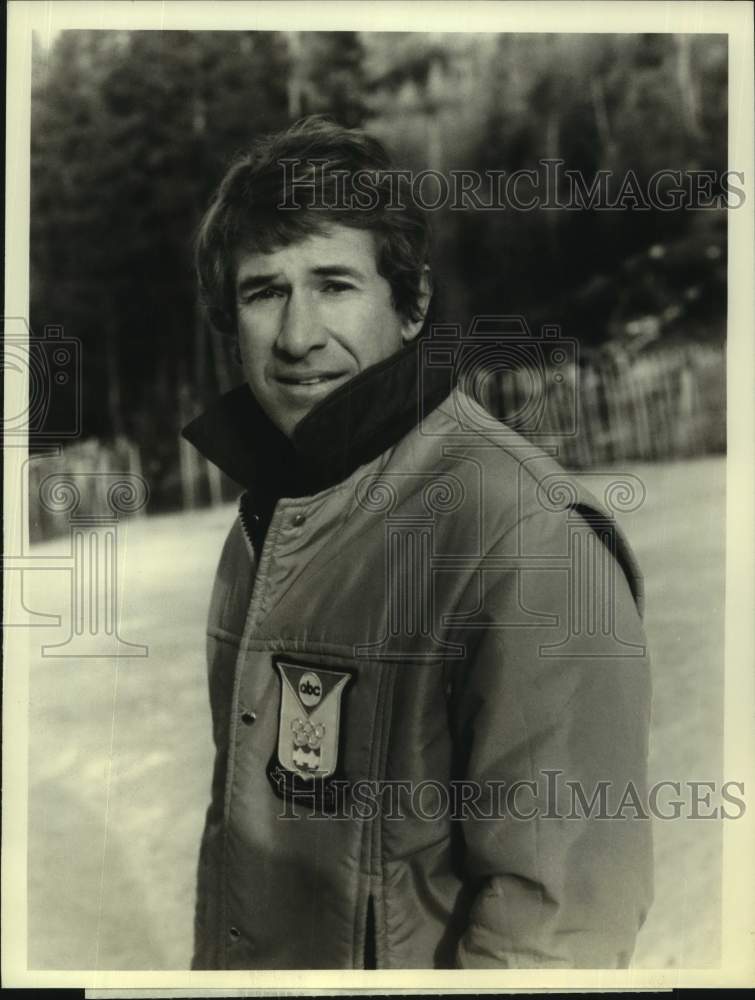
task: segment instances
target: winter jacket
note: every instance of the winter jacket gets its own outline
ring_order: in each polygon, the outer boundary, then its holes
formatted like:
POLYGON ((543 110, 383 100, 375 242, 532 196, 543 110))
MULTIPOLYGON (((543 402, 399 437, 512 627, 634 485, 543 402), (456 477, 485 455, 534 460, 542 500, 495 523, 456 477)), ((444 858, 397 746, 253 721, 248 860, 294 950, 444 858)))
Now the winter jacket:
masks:
POLYGON ((268 423, 244 386, 187 428, 184 435, 245 488, 217 570, 207 628, 208 671, 216 759, 199 863, 193 969, 617 967, 626 965, 652 896, 651 825, 631 804, 645 794, 650 691, 640 576, 630 549, 606 507, 541 449, 497 421, 461 390, 430 377, 415 391, 422 359, 415 348, 365 371, 314 409, 287 442, 268 423))

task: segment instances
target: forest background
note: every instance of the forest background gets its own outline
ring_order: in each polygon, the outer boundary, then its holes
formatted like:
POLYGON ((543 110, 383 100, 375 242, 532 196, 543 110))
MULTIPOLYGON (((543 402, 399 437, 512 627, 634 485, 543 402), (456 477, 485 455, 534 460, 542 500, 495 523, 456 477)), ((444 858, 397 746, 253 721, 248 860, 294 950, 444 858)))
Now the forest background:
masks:
MULTIPOLYGON (((364 126, 384 140, 400 166, 440 171, 533 170, 546 158, 582 175, 588 187, 599 171, 610 171, 616 189, 631 171, 642 191, 658 170, 704 171, 719 179, 727 167, 727 48, 725 35, 663 35, 471 34, 323 32, 89 31, 62 31, 48 49, 34 40, 31 175, 31 325, 34 339, 61 335, 80 343, 80 376, 55 389, 46 418, 53 432, 80 403, 77 444, 67 446, 67 468, 125 467, 146 477, 150 492, 149 512, 230 499, 234 489, 180 440, 180 429, 213 398, 241 380, 228 343, 209 328, 196 297, 191 245, 199 221, 230 160, 256 136, 320 111, 347 126, 364 126)), ((522 315, 536 337, 544 323, 579 343, 585 434, 565 463, 582 466, 624 458, 658 459, 723 450, 725 442, 726 211, 710 207, 720 189, 716 180, 703 207, 673 210, 624 204, 624 209, 458 211, 446 206, 433 213, 436 283, 435 320, 467 327, 478 314, 522 315)), ((33 536, 55 533, 43 510, 32 524, 33 536)))

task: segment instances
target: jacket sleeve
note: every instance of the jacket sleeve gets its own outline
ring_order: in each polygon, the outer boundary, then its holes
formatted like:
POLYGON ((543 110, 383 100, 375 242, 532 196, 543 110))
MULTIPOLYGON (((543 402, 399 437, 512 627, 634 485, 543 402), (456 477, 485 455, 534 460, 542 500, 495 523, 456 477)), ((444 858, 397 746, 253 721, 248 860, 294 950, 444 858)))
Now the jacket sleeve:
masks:
POLYGON ((652 830, 646 807, 646 772, 650 707, 649 664, 642 622, 626 577, 608 544, 574 511, 555 514, 541 511, 524 519, 490 554, 495 558, 523 556, 516 567, 482 572, 483 627, 470 634, 467 661, 458 678, 454 717, 466 781, 478 783, 495 816, 491 820, 468 815, 462 821, 466 875, 477 886, 470 914, 456 951, 456 964, 462 968, 621 968, 629 963, 637 934, 652 899, 652 830))

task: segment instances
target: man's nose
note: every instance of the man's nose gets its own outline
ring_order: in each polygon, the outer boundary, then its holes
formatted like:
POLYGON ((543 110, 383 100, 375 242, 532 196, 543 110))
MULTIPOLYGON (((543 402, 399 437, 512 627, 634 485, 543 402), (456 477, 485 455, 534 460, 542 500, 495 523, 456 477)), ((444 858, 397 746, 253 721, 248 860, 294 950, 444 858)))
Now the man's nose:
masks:
POLYGON ((315 348, 324 346, 327 340, 327 333, 319 318, 314 303, 304 294, 292 292, 288 298, 281 319, 281 325, 276 343, 279 350, 292 358, 302 358, 315 348))

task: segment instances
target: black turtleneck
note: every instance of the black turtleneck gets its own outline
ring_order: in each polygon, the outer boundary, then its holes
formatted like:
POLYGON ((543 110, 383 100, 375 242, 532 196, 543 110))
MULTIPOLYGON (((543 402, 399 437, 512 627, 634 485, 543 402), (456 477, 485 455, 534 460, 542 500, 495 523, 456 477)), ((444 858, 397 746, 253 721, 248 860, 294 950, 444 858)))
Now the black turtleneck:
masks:
POLYGON ((272 423, 245 384, 227 392, 203 414, 187 425, 181 434, 205 456, 246 490, 241 507, 242 519, 257 548, 261 544, 278 498, 310 496, 342 481, 359 467, 373 460, 406 435, 447 397, 454 383, 451 367, 425 365, 426 341, 420 338, 382 361, 367 368, 318 403, 295 427, 291 440, 272 423))

